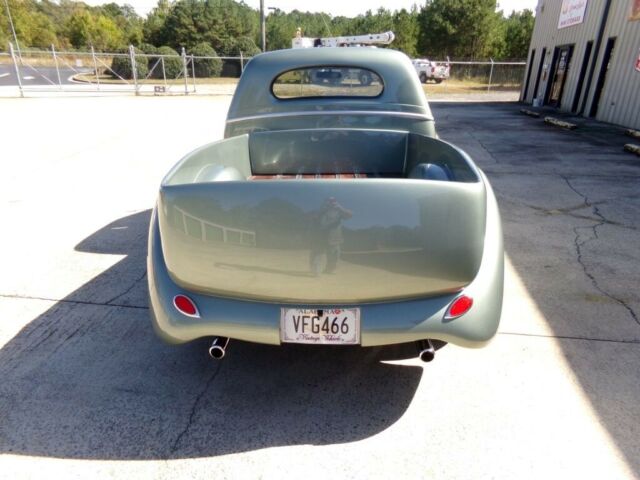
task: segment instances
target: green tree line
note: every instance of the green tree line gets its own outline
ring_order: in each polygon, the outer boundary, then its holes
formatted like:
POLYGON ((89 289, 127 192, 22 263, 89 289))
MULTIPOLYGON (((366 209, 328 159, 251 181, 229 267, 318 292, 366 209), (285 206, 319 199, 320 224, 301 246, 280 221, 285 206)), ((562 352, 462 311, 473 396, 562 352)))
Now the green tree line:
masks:
MULTIPOLYGON (((246 57, 259 53, 259 12, 241 1, 227 0, 160 0, 155 8, 145 17, 138 15, 131 6, 108 3, 93 7, 81 2, 66 0, 7 0, 20 47, 49 48, 53 44, 59 49, 73 49, 86 50, 92 46, 98 51, 121 51, 131 45, 151 54, 159 47, 215 52, 220 55, 235 56, 242 52, 246 57)), ((350 35, 393 31, 397 37, 391 47, 402 51, 412 57, 425 56, 442 59, 448 56, 457 59, 526 59, 534 21, 533 11, 525 10, 505 17, 502 11, 496 11, 496 0, 426 0, 422 6, 393 11, 383 8, 350 18, 295 10, 287 13, 277 9, 267 16, 267 50, 289 48, 299 26, 307 37, 350 35)), ((6 51, 13 36, 4 2, 0 2, 0 50, 6 51)))

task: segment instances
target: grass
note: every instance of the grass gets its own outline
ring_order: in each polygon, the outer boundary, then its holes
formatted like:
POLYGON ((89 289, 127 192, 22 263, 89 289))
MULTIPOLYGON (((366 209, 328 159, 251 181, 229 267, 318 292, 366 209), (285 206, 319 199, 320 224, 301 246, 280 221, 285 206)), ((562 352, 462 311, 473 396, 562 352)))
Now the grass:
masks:
MULTIPOLYGON (((424 92, 428 94, 459 94, 480 93, 487 92, 488 82, 475 79, 464 80, 454 79, 449 79, 440 84, 428 83, 422 85, 424 92)), ((496 83, 491 85, 490 91, 494 92, 499 91, 517 91, 521 88, 519 83, 510 83, 500 84, 496 83)))
MULTIPOLYGON (((237 84, 239 78, 221 77, 214 77, 210 78, 195 78, 195 84, 211 84, 215 85, 228 84, 237 84)), ((110 75, 100 74, 99 78, 100 84, 125 84, 125 81, 110 75)), ((95 74, 80 74, 73 77, 80 82, 97 83, 95 74)), ((164 79, 140 79, 137 83, 144 85, 164 85, 165 83, 164 79)), ((175 79, 166 79, 166 85, 183 85, 185 81, 183 77, 175 79)), ((194 81, 193 78, 189 77, 187 83, 191 85, 194 81)), ((131 79, 126 81, 126 83, 133 84, 133 80, 131 79)))

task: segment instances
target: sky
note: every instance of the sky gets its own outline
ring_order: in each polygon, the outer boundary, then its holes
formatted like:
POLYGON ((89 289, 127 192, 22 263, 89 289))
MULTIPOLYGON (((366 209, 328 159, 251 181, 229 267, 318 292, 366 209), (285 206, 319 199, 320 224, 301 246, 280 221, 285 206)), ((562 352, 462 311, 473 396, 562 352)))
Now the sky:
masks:
MULTIPOLYGON (((296 9, 303 11, 323 11, 333 16, 347 16, 351 17, 363 14, 370 9, 374 12, 381 6, 390 10, 397 10, 403 8, 410 9, 414 3, 421 5, 424 1, 408 0, 352 0, 348 1, 342 0, 327 0, 312 2, 297 0, 265 0, 265 7, 276 7, 286 12, 296 9)), ((514 10, 530 9, 534 11, 538 0, 498 0, 499 6, 508 15, 514 10)), ((157 0, 114 0, 117 4, 127 3, 133 6, 139 15, 146 15, 157 4, 157 0)), ((88 4, 97 5, 109 2, 111 0, 83 0, 88 4)), ((245 0, 245 3, 254 8, 258 9, 260 0, 245 0)))

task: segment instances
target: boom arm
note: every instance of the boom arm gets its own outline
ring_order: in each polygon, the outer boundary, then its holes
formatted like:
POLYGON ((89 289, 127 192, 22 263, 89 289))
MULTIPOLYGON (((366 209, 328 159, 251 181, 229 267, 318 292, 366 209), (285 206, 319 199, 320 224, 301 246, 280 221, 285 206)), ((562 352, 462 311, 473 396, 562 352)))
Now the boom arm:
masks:
POLYGON ((351 36, 326 37, 318 38, 314 38, 298 36, 292 39, 292 48, 330 47, 356 46, 367 45, 387 45, 393 42, 395 36, 393 32, 389 32, 351 36))

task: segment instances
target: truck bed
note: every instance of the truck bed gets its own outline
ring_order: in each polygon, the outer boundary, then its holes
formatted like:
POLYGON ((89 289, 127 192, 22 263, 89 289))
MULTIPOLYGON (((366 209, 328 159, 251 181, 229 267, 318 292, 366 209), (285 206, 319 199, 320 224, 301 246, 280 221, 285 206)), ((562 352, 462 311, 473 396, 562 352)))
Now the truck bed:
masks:
POLYGON ((157 210, 165 263, 172 280, 185 289, 217 296, 286 303, 327 304, 367 303, 429 296, 459 291, 475 278, 482 258, 486 210, 486 190, 475 169, 462 152, 441 141, 404 132, 336 129, 264 132, 221 141, 190 154, 164 179, 157 210), (438 178, 429 178, 430 167, 438 178))

